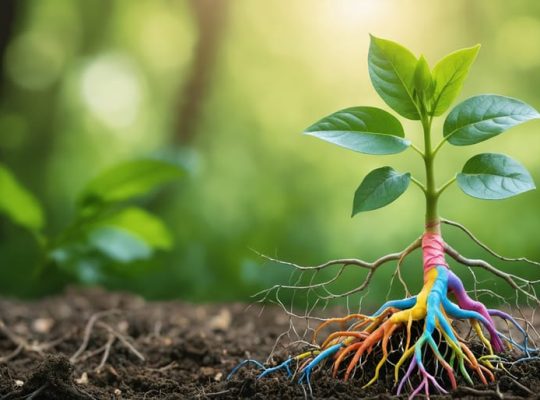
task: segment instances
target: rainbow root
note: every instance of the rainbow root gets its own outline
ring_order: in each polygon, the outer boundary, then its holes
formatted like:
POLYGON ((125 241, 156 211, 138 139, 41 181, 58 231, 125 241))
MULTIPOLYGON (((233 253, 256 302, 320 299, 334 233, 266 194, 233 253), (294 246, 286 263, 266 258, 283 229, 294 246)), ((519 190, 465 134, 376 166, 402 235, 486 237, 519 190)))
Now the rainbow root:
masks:
POLYGON ((254 360, 247 360, 238 365, 229 375, 228 380, 244 365, 253 364, 262 370, 258 379, 283 370, 290 379, 308 386, 311 392, 311 379, 315 372, 329 366, 334 377, 341 377, 346 381, 355 376, 358 370, 362 371, 362 376, 357 378, 367 387, 377 381, 384 365, 394 368, 394 385, 398 395, 407 391, 411 399, 420 394, 428 396, 433 389, 443 394, 457 387, 457 376, 461 375, 472 386, 476 381, 486 384, 495 380, 494 370, 504 369, 501 356, 496 355, 508 348, 516 348, 525 354, 524 359, 539 358, 538 350, 530 346, 527 333, 514 318, 500 310, 488 309, 481 303, 470 298, 466 292, 461 281, 446 265, 441 257, 443 242, 438 235, 426 234, 423 241, 424 259, 424 286, 417 296, 387 302, 372 315, 353 314, 340 318, 329 319, 321 324, 313 333, 313 344, 315 349, 290 358, 275 367, 267 367, 254 360), (453 320, 468 321, 483 347, 482 354, 477 358, 464 339, 459 336, 452 324, 453 320), (500 318, 515 328, 521 334, 521 342, 498 331, 494 322, 493 317, 500 318), (332 332, 318 345, 320 331, 334 324, 349 324, 349 329, 332 332), (370 359, 376 361, 373 376, 366 378, 363 374, 370 369, 365 366, 370 359), (455 297, 456 304, 449 299, 449 293, 455 297), (413 335, 413 324, 418 333, 413 335))

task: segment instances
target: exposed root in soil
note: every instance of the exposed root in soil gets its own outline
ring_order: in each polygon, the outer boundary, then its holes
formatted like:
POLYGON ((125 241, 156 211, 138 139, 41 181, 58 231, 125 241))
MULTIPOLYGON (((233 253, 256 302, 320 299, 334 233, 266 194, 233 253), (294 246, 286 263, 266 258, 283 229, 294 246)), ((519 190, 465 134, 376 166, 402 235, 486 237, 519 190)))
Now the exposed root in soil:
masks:
MULTIPOLYGON (((505 351, 514 350, 522 354, 520 361, 538 359, 540 354, 529 333, 530 329, 538 336, 532 325, 527 322, 522 325, 513 317, 501 310, 487 308, 480 302, 470 297, 458 276, 451 271, 445 261, 445 252, 460 263, 472 268, 482 268, 502 279, 527 300, 540 304, 534 288, 540 281, 530 281, 502 271, 482 260, 472 260, 464 257, 443 241, 438 233, 427 231, 421 239, 424 262, 424 285, 418 295, 386 302, 377 312, 370 316, 359 313, 352 313, 343 317, 321 320, 319 326, 313 330, 311 343, 304 342, 304 350, 271 367, 252 359, 245 360, 229 373, 230 380, 242 366, 252 365, 261 370, 257 378, 263 378, 281 371, 290 379, 304 385, 308 395, 313 396, 312 381, 315 372, 330 371, 333 377, 347 381, 353 378, 366 388, 378 381, 383 368, 393 368, 393 386, 396 394, 408 393, 411 398, 422 394, 429 397, 432 390, 444 394, 457 389, 460 380, 471 386, 479 383, 485 385, 495 381, 496 373, 508 373, 509 359, 504 356, 505 351), (339 323, 342 329, 333 330, 321 341, 319 337, 322 330, 339 323), (465 339, 458 330, 456 322, 469 324, 469 333, 465 339), (494 319, 498 319, 509 328, 503 333, 497 326, 494 319), (456 302, 449 300, 452 294, 456 302)), ((379 267, 389 261, 398 260, 396 273, 406 292, 410 293, 400 271, 404 258, 420 246, 418 239, 401 252, 389 254, 371 263, 355 259, 334 260, 314 267, 306 267, 267 258, 291 266, 298 271, 312 273, 311 278, 305 285, 300 280, 290 285, 278 285, 257 293, 266 302, 272 295, 291 317, 298 316, 291 310, 286 309, 279 297, 280 290, 293 290, 322 291, 315 302, 348 296, 365 290, 379 267), (364 281, 354 289, 335 294, 328 289, 343 273, 348 266, 356 266, 369 270, 364 281), (316 274, 325 269, 336 265, 341 267, 331 277, 315 281, 316 274)), ((504 261, 523 261, 540 265, 527 259, 511 259, 492 253, 504 261)), ((446 224, 458 226, 485 248, 470 232, 458 224, 445 220, 446 224)))
POLYGON ((0 332, 17 347, 10 353, 0 357, 0 364, 9 362, 20 354, 24 352, 36 353, 43 356, 44 352, 52 349, 64 341, 68 337, 72 335, 74 331, 72 331, 57 339, 41 343, 35 342, 36 341, 31 342, 24 338, 16 334, 10 329, 6 325, 3 320, 0 319, 0 332))
MULTIPOLYGON (((85 328, 82 342, 80 346, 70 358, 68 363, 75 364, 80 360, 84 360, 102 354, 100 363, 95 369, 96 372, 101 372, 105 366, 110 355, 113 344, 117 341, 141 361, 145 361, 145 357, 141 354, 131 342, 128 336, 122 333, 108 324, 100 320, 101 318, 119 313, 119 310, 112 309, 98 312, 92 315, 89 319, 85 328), (108 338, 105 344, 97 349, 86 352, 88 346, 93 332, 97 328, 101 328, 107 332, 108 338)), ((0 332, 4 334, 16 347, 12 352, 4 356, 0 357, 0 363, 8 362, 16 357, 23 352, 34 352, 45 358, 45 352, 59 345, 69 337, 73 336, 73 331, 58 339, 51 341, 42 343, 30 342, 14 333, 0 319, 0 332)), ((46 389, 46 387, 36 389, 35 397, 42 391, 46 389)), ((35 394, 30 394, 30 399, 35 394)))
MULTIPOLYGON (((100 363, 92 370, 99 374, 103 372, 113 351, 117 351, 114 345, 117 341, 120 347, 127 349, 128 353, 133 355, 142 362, 146 359, 137 349, 132 340, 125 332, 128 324, 122 320, 113 325, 102 320, 107 317, 120 315, 120 309, 110 309, 96 312, 90 316, 84 328, 81 345, 77 347, 69 359, 63 355, 54 356, 49 353, 56 347, 63 347, 67 341, 75 341, 77 328, 72 328, 68 333, 55 340, 39 342, 35 340, 29 340, 11 330, 4 322, 0 320, 0 333, 9 341, 16 346, 14 350, 4 356, 0 357, 0 363, 13 362, 22 355, 26 353, 36 354, 43 362, 22 386, 3 395, 0 399, 29 399, 48 398, 49 394, 54 393, 50 398, 57 398, 61 394, 64 399, 93 399, 94 397, 87 393, 81 388, 74 385, 72 375, 75 364, 86 363, 89 358, 101 355, 100 363), (105 343, 97 349, 90 345, 95 343, 95 337, 102 337, 106 335, 107 339, 105 343)), ((84 384, 87 380, 87 372, 83 371, 81 376, 85 376, 80 383, 84 384)))
POLYGON ((130 341, 129 337, 116 330, 110 325, 99 320, 99 319, 109 315, 119 314, 119 310, 108 310, 96 313, 91 316, 85 328, 84 333, 83 340, 80 347, 77 350, 70 358, 70 362, 74 364, 81 358, 86 359, 101 354, 103 355, 99 364, 96 368, 96 372, 100 372, 104 367, 109 357, 111 349, 115 341, 117 340, 141 361, 145 361, 145 357, 140 353, 130 341), (85 354, 87 348, 93 331, 96 326, 107 331, 108 337, 107 342, 101 347, 85 354))
MULTIPOLYGON (((262 313, 257 305, 247 308, 242 304, 196 305, 176 302, 146 303, 133 296, 79 289, 66 294, 28 303, 14 300, 0 299, 0 313, 7 326, 30 343, 47 343, 74 329, 75 333, 41 355, 35 352, 21 352, 9 362, 0 364, 0 399, 10 393, 10 400, 19 399, 18 394, 30 395, 41 386, 28 383, 33 375, 45 365, 52 371, 54 363, 43 364, 49 355, 63 355, 64 360, 69 359, 81 346, 85 330, 92 315, 107 310, 116 309, 121 311, 100 318, 96 321, 86 348, 73 365, 73 373, 61 379, 79 393, 71 397, 61 385, 46 387, 35 399, 62 399, 81 398, 85 392, 97 399, 163 400, 190 399, 235 400, 240 398, 279 399, 289 400, 303 398, 309 391, 307 387, 290 382, 285 373, 272 375, 273 379, 255 379, 261 372, 250 368, 241 369, 229 382, 225 378, 241 358, 265 359, 274 347, 276 339, 291 323, 281 309, 267 306, 262 313), (147 359, 143 363, 116 338, 111 346, 107 361, 100 371, 96 371, 104 355, 105 346, 110 339, 109 332, 97 325, 101 320, 123 334, 147 359), (36 329, 36 322, 47 320, 47 330, 36 329)), ((358 383, 362 370, 358 368, 348 382, 332 378, 330 369, 313 371, 311 382, 314 399, 358 400, 366 397, 388 399, 393 380, 393 368, 400 346, 405 346, 405 329, 397 329, 388 342, 388 362, 381 368, 378 381, 364 390, 358 383)), ((506 399, 512 396, 533 397, 529 392, 540 393, 540 360, 516 361, 514 353, 504 353, 506 371, 495 370, 496 382, 485 386, 474 386, 475 390, 486 391, 482 398, 493 398, 492 392, 498 390, 506 399)), ((295 347, 297 354, 316 348, 303 342, 284 349, 279 345, 268 365, 275 366, 286 360, 295 347)), ((382 350, 380 346, 375 346, 363 367, 367 378, 373 373, 382 350)), ((335 330, 347 330, 354 320, 341 327, 335 322, 320 330, 317 340, 318 346, 335 330)), ((484 351, 458 324, 455 328, 477 357, 484 351)), ((0 354, 7 355, 17 346, 4 335, 0 333, 0 354)), ((318 311, 320 316, 347 315, 346 309, 341 307, 318 311)), ((418 321, 411 326, 411 344, 419 337, 422 326, 418 321)), ((459 398, 475 396, 458 387, 450 396, 459 398)), ((299 334, 304 331, 306 320, 294 322, 299 334)), ((458 385, 467 384, 458 373, 458 385)), ((431 361, 425 360, 426 367, 430 369, 431 361)), ((440 342, 435 329, 435 342, 440 342)), ((282 345, 288 339, 284 335, 282 345)))

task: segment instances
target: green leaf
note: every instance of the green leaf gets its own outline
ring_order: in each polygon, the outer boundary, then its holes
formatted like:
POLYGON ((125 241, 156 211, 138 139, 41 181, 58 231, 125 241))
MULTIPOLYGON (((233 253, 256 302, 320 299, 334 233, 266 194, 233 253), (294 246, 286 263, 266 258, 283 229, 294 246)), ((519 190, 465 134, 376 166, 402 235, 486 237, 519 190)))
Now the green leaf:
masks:
POLYGON ((435 89, 433 99, 433 107, 432 111, 433 115, 438 116, 445 112, 450 106, 458 95, 461 90, 463 83, 467 76, 468 72, 478 53, 481 45, 476 46, 459 50, 448 55, 439 61, 435 66, 433 70, 433 76, 435 83, 435 89))
POLYGON ((405 139, 402 124, 394 117, 386 111, 372 107, 351 107, 329 115, 308 128, 304 133, 357 152, 377 155, 398 153, 405 150, 411 143, 405 139))
POLYGON ((184 170, 178 166, 167 162, 149 159, 129 161, 115 166, 102 173, 89 182, 82 194, 80 198, 80 203, 84 206, 97 202, 100 203, 106 203, 123 201, 135 197, 143 195, 155 189, 159 186, 176 180, 184 175, 184 170))
POLYGON ((540 118, 540 114, 533 108, 522 101, 508 97, 496 95, 479 95, 468 99, 457 105, 446 118, 443 129, 444 135, 451 144, 459 146, 477 144, 501 133, 510 128, 530 120, 540 118))
POLYGON ((172 237, 162 220, 156 216, 138 207, 131 207, 122 210, 98 222, 86 227, 88 244, 113 260, 122 263, 126 263, 151 257, 155 249, 169 250, 172 246, 172 237))
POLYGON ((356 191, 354 196, 352 217, 360 212, 374 210, 385 206, 395 200, 405 192, 409 185, 410 181, 410 173, 399 173, 391 167, 383 167, 371 171, 364 179, 356 191))
POLYGON ((420 119, 419 113, 413 97, 413 83, 414 75, 417 64, 417 59, 408 49, 394 42, 372 36, 368 56, 368 65, 370 77, 375 90, 388 105, 402 116, 409 119, 416 120, 420 119))
POLYGON ((475 156, 468 160, 464 166, 462 172, 457 175, 457 180, 458 184, 463 191, 470 196, 482 199, 502 199, 510 197, 535 189, 535 185, 529 173, 521 164, 507 156, 502 154, 490 153, 484 153, 475 156))
POLYGON ((431 73, 427 61, 423 55, 419 59, 416 66, 414 76, 414 87, 417 94, 428 100, 430 99, 433 93, 433 81, 431 73))
POLYGON ((102 226, 91 231, 88 237, 89 244, 103 254, 116 262, 125 263, 133 262, 137 260, 148 259, 153 253, 152 249, 144 240, 124 229, 111 226, 102 226))
POLYGON ((37 231, 43 227, 44 221, 43 212, 40 204, 33 194, 26 190, 16 179, 9 169, 0 164, 0 213, 4 213, 15 223, 28 229, 37 231))
POLYGON ((153 248, 166 250, 171 248, 173 243, 171 234, 162 220, 158 217, 138 207, 131 207, 122 210, 116 214, 100 222, 100 226, 109 226, 123 229, 135 235, 142 240, 148 245, 153 248))

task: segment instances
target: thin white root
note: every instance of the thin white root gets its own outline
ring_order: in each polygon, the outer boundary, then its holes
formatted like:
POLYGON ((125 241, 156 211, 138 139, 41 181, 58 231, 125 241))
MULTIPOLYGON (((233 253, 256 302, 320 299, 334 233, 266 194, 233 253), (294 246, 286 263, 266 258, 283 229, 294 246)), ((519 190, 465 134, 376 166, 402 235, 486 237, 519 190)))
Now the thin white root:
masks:
POLYGON ((47 342, 42 343, 30 342, 26 339, 12 332, 5 324, 3 320, 0 320, 0 332, 10 340, 16 347, 12 352, 5 356, 0 357, 0 363, 4 363, 9 361, 16 357, 23 352, 30 352, 37 353, 41 355, 46 351, 54 347, 65 340, 65 339, 73 334, 73 332, 69 332, 65 335, 57 339, 47 342))
POLYGON ((258 297, 262 295, 263 297, 260 301, 266 301, 270 293, 281 289, 300 290, 311 290, 320 288, 328 294, 319 297, 322 300, 327 300, 347 297, 353 294, 361 292, 367 288, 378 268, 386 263, 397 260, 400 264, 408 254, 421 247, 421 237, 413 242, 402 251, 385 255, 372 262, 368 262, 360 259, 341 259, 331 260, 325 263, 314 266, 302 266, 297 264, 276 259, 257 252, 257 254, 269 261, 292 267, 297 271, 306 272, 306 271, 317 272, 336 265, 341 266, 333 277, 325 281, 315 284, 311 283, 307 285, 276 285, 258 292, 252 297, 258 297), (331 293, 327 287, 332 283, 338 280, 348 266, 355 266, 369 270, 362 284, 355 288, 345 292, 337 294, 331 293))
POLYGON ((94 314, 90 317, 85 328, 84 332, 83 341, 80 346, 77 350, 70 358, 70 363, 76 363, 79 357, 86 349, 89 343, 91 334, 94 326, 97 321, 101 318, 108 315, 118 313, 121 311, 114 309, 111 310, 101 311, 94 314))
POLYGON ((461 224, 457 222, 442 218, 441 217, 441 222, 450 226, 456 227, 461 230, 472 240, 483 249, 493 256, 501 260, 507 262, 522 262, 537 266, 540 266, 540 262, 528 259, 529 258, 523 257, 513 258, 500 255, 478 239, 470 230, 461 224))

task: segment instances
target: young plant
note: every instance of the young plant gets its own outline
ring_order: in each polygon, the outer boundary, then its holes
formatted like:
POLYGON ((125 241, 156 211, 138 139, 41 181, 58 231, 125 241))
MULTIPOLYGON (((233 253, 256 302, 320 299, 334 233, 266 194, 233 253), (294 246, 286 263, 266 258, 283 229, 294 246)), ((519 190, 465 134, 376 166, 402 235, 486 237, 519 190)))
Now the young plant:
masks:
MULTIPOLYGON (((271 369, 251 359, 239 364, 254 363, 264 370, 259 377, 281 370, 293 375, 291 367, 295 364, 298 381, 309 385, 314 369, 331 368, 333 375, 348 380, 372 357, 376 362, 373 372, 365 371, 360 378, 365 387, 374 384, 384 364, 394 366, 396 394, 409 390, 412 398, 421 393, 428 395, 434 389, 442 393, 457 387, 459 374, 472 386, 474 376, 485 385, 495 379, 494 370, 503 368, 501 353, 513 346, 529 357, 538 351, 530 345, 526 330, 510 315, 500 310, 490 309, 468 295, 461 280, 449 267, 445 259, 446 254, 466 266, 483 268, 503 279, 519 293, 540 304, 529 281, 499 270, 485 261, 466 259, 441 238, 441 223, 447 223, 461 228, 486 249, 463 225, 441 219, 438 208, 439 200, 447 188, 455 183, 468 195, 483 199, 503 199, 534 189, 535 185, 529 173, 520 163, 503 154, 484 153, 473 156, 454 177, 441 185, 437 184, 434 172, 436 157, 447 143, 456 146, 467 146, 482 142, 526 121, 540 118, 540 114, 530 106, 516 99, 492 94, 475 96, 456 105, 446 116, 440 141, 431 133, 432 121, 446 112, 458 95, 480 46, 463 49, 452 53, 442 59, 431 70, 423 55, 418 59, 407 49, 394 42, 371 36, 368 60, 370 78, 375 89, 388 106, 404 118, 419 121, 423 134, 423 149, 407 139, 400 121, 387 111, 372 107, 352 107, 333 113, 306 129, 307 134, 356 152, 375 155, 400 153, 410 148, 421 156, 425 169, 425 178, 421 179, 386 166, 371 171, 360 184, 354 195, 353 214, 381 208, 394 201, 406 191, 412 181, 425 195, 425 217, 423 234, 403 251, 386 255, 372 262, 355 259, 334 260, 314 267, 305 267, 289 264, 303 271, 319 271, 333 265, 362 267, 368 270, 367 278, 360 286, 342 295, 360 292, 366 288, 378 267, 390 261, 397 261, 397 271, 405 258, 416 249, 422 248, 424 285, 417 295, 386 302, 371 316, 356 314, 326 320, 314 332, 312 349, 290 358, 271 369), (475 353, 456 330, 452 322, 459 320, 469 323, 484 349, 475 353), (515 340, 497 330, 494 318, 499 318, 511 325, 522 335, 521 340, 515 340), (349 328, 332 332, 321 342, 317 341, 321 331, 335 323, 349 324, 349 328), (398 348, 398 357, 389 362, 389 342, 393 352, 398 348)), ((290 285, 277 288, 302 289, 307 286, 290 285)), ((325 288, 331 280, 310 287, 325 288)), ((488 250, 503 261, 516 260, 502 257, 488 250)), ((262 292, 267 295, 275 287, 262 292)), ((330 294, 326 298, 338 297, 330 294)))
POLYGON ((75 215, 70 224, 56 235, 46 235, 43 231, 45 220, 43 209, 38 200, 17 181, 15 177, 7 167, 0 165, 0 214, 6 215, 13 223, 27 229, 36 239, 42 254, 35 270, 36 277, 48 268, 55 267, 60 269, 77 280, 88 283, 99 281, 107 275, 111 266, 125 264, 150 258, 156 250, 166 250, 172 247, 172 238, 164 222, 157 216, 137 205, 135 200, 152 192, 164 185, 183 177, 185 171, 180 167, 168 162, 152 159, 139 159, 118 164, 104 171, 87 183, 78 197, 75 215))

